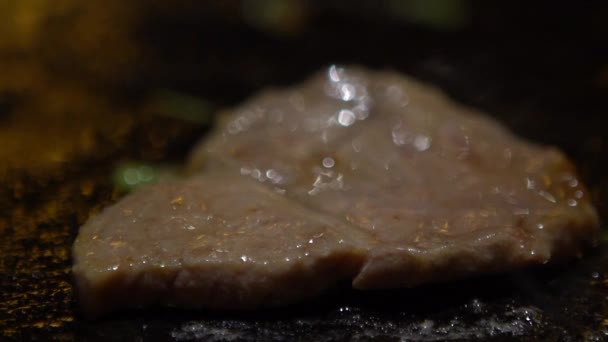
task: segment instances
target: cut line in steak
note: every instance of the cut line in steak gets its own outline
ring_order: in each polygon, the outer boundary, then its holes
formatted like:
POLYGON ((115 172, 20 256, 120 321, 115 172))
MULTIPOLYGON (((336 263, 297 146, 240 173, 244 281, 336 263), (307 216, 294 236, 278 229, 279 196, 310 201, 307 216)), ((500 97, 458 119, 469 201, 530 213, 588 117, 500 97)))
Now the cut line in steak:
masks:
POLYGON ((524 141, 484 114, 458 104, 434 88, 396 73, 333 66, 293 88, 264 91, 224 116, 218 129, 193 150, 188 167, 193 176, 178 182, 150 186, 129 195, 82 226, 73 250, 75 282, 85 313, 93 317, 119 308, 162 305, 166 306, 243 310, 287 304, 315 296, 342 280, 350 280, 356 289, 376 289, 405 287, 460 278, 476 274, 505 271, 579 255, 584 247, 595 242, 599 220, 583 184, 578 179, 573 166, 559 150, 524 141))

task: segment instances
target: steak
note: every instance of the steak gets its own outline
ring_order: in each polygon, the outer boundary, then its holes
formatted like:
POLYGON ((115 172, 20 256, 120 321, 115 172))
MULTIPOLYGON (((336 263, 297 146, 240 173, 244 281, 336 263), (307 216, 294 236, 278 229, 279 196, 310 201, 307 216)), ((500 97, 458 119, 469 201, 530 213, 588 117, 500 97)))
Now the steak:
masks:
POLYGON ((598 218, 586 190, 568 159, 557 149, 526 142, 486 115, 456 103, 437 89, 396 73, 332 66, 296 87, 264 91, 224 116, 217 130, 193 150, 188 167, 193 176, 183 181, 153 186, 134 192, 84 225, 74 245, 74 275, 84 311, 92 317, 122 307, 165 305, 191 308, 244 309, 283 305, 315 296, 342 280, 349 280, 356 289, 375 289, 405 287, 460 278, 476 274, 505 271, 580 255, 584 246, 594 243, 598 229, 598 218))
POLYGON ((277 305, 313 296, 340 280, 354 275, 363 261, 370 238, 365 231, 352 231, 349 224, 325 215, 321 215, 249 179, 215 173, 178 182, 148 187, 134 193, 90 220, 81 230, 74 245, 74 272, 81 302, 86 313, 95 316, 119 307, 131 307, 161 305, 195 308, 199 307, 241 309, 277 305))

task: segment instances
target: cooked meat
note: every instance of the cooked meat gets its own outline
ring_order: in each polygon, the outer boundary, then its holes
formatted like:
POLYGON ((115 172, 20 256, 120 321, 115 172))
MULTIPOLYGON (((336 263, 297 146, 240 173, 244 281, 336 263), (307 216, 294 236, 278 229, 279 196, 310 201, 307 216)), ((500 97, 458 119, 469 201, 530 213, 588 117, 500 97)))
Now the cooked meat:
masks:
POLYGON ((227 176, 216 173, 171 184, 163 184, 142 189, 90 220, 81 230, 74 247, 75 264, 73 270, 84 309, 90 315, 97 315, 119 307, 161 304, 170 306, 245 309, 268 305, 277 305, 313 296, 339 280, 357 273, 372 239, 365 231, 353 231, 349 224, 325 215, 320 215, 257 183, 244 178, 227 176))
POLYGON ((243 309, 284 304, 313 296, 342 279, 350 280, 357 289, 404 287, 481 273, 498 272, 580 254, 582 248, 596 238, 598 219, 584 187, 577 178, 573 166, 558 150, 523 141, 488 117, 450 101, 442 92, 394 73, 332 67, 296 88, 263 92, 226 117, 218 131, 194 150, 189 168, 198 174, 188 181, 147 188, 129 196, 83 226, 74 248, 76 282, 86 311, 94 315, 120 307, 158 304, 192 307, 243 309))

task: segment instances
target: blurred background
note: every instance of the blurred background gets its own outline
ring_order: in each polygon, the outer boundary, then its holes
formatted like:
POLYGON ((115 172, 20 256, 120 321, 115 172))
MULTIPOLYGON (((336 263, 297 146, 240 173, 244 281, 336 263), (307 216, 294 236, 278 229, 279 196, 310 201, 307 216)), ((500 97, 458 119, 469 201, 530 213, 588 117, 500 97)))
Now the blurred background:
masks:
MULTIPOLYGON (((119 148, 126 143, 133 125, 159 115, 193 123, 208 123, 207 117, 215 108, 235 104, 261 87, 290 84, 331 63, 364 64, 372 67, 398 69, 437 83, 462 101, 483 107, 498 115, 526 111, 539 115, 584 115, 597 109, 608 87, 608 7, 603 1, 552 2, 444 0, 318 1, 293 0, 145 1, 3 0, 0 6, 0 154, 2 169, 54 164, 103 149, 119 148)), ((164 126, 158 134, 167 137, 176 134, 174 125, 164 126)), ((147 154, 138 157, 147 159, 156 157, 147 154)))
MULTIPOLYGON (((235 105, 263 87, 291 85, 329 64, 361 64, 373 68, 398 70, 436 84, 461 102, 486 110, 524 137, 561 147, 577 164, 604 218, 606 211, 608 127, 608 1, 379 0, 375 1, 235 0, 216 1, 28 0, 1 0, 0 5, 0 219, 0 332, 11 338, 42 337, 74 338, 75 319, 69 274, 71 244, 81 222, 137 185, 173 175, 190 147, 212 127, 216 111, 235 105)), ((576 329, 597 329, 604 318, 594 314, 576 329)))

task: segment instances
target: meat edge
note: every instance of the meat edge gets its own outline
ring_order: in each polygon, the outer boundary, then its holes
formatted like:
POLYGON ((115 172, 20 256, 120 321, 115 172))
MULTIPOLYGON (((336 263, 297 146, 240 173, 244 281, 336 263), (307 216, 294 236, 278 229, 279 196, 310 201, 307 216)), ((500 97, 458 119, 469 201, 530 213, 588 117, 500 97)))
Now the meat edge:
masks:
POLYGON ((134 269, 120 268, 116 270, 100 272, 87 272, 77 261, 72 269, 77 298, 83 313, 86 317, 92 319, 117 310, 150 307, 178 307, 188 309, 203 309, 237 311, 248 311, 260 308, 270 308, 300 302, 318 295, 335 286, 341 281, 353 278, 361 267, 366 253, 353 247, 317 257, 314 262, 299 260, 280 263, 280 265, 238 264, 228 266, 223 263, 193 263, 169 267, 156 267, 149 269, 134 269), (276 271, 269 271, 272 266, 276 271))

